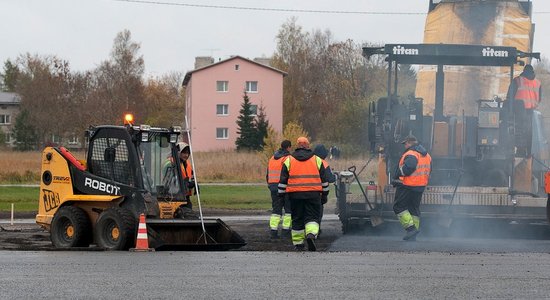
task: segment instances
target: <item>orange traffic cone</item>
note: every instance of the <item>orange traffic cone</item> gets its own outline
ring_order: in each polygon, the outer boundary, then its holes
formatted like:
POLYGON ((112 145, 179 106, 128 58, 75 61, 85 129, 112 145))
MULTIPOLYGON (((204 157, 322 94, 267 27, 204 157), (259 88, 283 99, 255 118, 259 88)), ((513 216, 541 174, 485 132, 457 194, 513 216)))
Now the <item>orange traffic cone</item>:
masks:
POLYGON ((136 243, 136 247, 134 248, 129 249, 130 251, 147 252, 154 251, 154 248, 149 248, 148 241, 147 229, 145 219, 145 215, 142 213, 140 216, 139 224, 137 234, 136 243))

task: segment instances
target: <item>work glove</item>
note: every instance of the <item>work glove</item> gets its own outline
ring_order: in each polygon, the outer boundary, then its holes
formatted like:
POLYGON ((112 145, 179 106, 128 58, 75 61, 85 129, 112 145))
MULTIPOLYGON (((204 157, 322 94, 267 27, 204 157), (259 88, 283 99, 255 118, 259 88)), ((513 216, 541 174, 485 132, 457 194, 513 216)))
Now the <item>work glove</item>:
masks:
POLYGON ((328 195, 326 195, 322 194, 321 197, 321 204, 323 205, 327 203, 328 201, 328 195))

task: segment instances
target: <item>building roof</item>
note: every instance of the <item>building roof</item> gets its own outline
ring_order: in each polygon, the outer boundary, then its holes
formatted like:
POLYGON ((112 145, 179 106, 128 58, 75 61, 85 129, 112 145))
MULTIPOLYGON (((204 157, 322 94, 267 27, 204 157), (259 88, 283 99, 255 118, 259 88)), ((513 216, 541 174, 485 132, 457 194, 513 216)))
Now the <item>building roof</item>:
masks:
POLYGON ((19 96, 15 93, 5 92, 0 92, 0 104, 20 104, 21 101, 19 96))
POLYGON ((205 69, 210 68, 235 59, 239 58, 246 61, 251 63, 268 69, 279 73, 286 77, 287 73, 278 69, 269 66, 264 64, 259 63, 255 61, 237 55, 224 60, 220 61, 194 70, 187 72, 184 79, 182 83, 182 86, 186 86, 190 80, 193 73, 201 71, 205 69))

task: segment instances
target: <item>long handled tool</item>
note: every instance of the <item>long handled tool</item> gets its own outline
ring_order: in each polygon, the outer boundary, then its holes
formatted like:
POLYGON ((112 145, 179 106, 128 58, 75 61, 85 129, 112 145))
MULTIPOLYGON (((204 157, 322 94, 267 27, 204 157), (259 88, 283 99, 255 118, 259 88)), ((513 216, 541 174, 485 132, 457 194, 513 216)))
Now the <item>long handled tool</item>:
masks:
POLYGON ((356 168, 357 167, 353 166, 348 168, 348 172, 349 170, 353 174, 355 179, 359 185, 361 191, 370 210, 371 215, 370 216, 370 220, 373 227, 380 225, 384 222, 382 218, 381 217, 377 215, 373 215, 372 213, 374 210, 374 208, 372 204, 368 199, 367 195, 360 182, 358 176, 356 172, 356 168))
POLYGON ((200 192, 198 188, 198 180, 195 166, 194 162, 195 162, 193 155, 192 145, 191 140, 189 123, 188 122, 187 116, 186 114, 185 118, 187 138, 188 138, 188 142, 190 153, 192 167, 194 179, 196 196, 197 196, 197 200, 199 208, 200 219, 203 232, 202 236, 205 244, 208 244, 207 237, 211 240, 211 241, 216 242, 207 232, 205 226, 202 210, 200 196, 200 192))
POLYGON ((439 219, 438 223, 442 226, 444 227, 449 228, 453 221, 452 214, 452 207, 456 192, 461 180, 462 176, 464 172, 461 168, 459 171, 459 175, 452 194, 446 213, 440 218, 439 219))

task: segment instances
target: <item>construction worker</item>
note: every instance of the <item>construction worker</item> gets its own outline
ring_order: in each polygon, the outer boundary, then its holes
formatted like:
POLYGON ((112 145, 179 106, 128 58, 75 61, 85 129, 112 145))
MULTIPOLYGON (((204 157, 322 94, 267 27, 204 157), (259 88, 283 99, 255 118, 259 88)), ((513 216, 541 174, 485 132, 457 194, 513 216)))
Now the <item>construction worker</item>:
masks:
POLYGON ((516 154, 527 157, 531 154, 532 140, 532 133, 533 111, 537 108, 540 103, 542 95, 542 89, 540 81, 535 78, 535 73, 531 64, 526 64, 522 73, 513 79, 509 87, 507 97, 508 101, 507 102, 508 105, 513 105, 514 117, 516 121, 516 154), (520 101, 523 105, 513 103, 520 101))
POLYGON ((278 238, 278 229, 281 219, 283 220, 282 225, 282 235, 285 237, 290 237, 291 219, 291 213, 290 202, 287 196, 280 197, 278 193, 278 186, 283 163, 288 155, 290 155, 291 143, 288 139, 281 142, 280 147, 269 160, 267 170, 266 179, 271 196, 272 202, 272 212, 269 223, 270 229, 270 236, 273 240, 278 238), (283 207, 284 209, 284 217, 283 214, 283 207))
POLYGON ((431 157, 423 146, 418 143, 417 139, 413 135, 409 135, 401 142, 405 145, 405 150, 401 158, 397 169, 393 177, 392 184, 396 189, 393 209, 406 233, 404 240, 412 241, 416 240, 416 236, 419 232, 420 220, 420 204, 424 190, 427 185, 431 171, 431 157))
MULTIPOLYGON (((319 157, 323 160, 323 164, 325 168, 326 176, 327 180, 329 183, 333 183, 336 181, 336 177, 333 173, 326 160, 325 160, 328 155, 329 152, 323 144, 318 144, 320 145, 316 145, 313 151, 314 154, 319 157)), ((324 209, 324 205, 328 202, 328 198, 327 195, 323 195, 321 192, 321 205, 319 219, 319 230, 318 237, 321 233, 321 223, 323 215, 324 209)))
POLYGON ((541 84, 539 80, 535 78, 535 73, 533 68, 531 64, 526 64, 521 74, 513 79, 509 87, 507 97, 508 100, 513 100, 522 101, 525 109, 528 110, 533 110, 537 108, 541 100, 542 92, 541 84))
POLYGON ((319 231, 319 218, 321 205, 320 194, 328 195, 329 191, 329 184, 325 176, 325 168, 321 158, 313 154, 308 139, 300 136, 297 140, 297 147, 293 153, 284 160, 278 187, 278 192, 281 196, 288 194, 291 203, 292 225, 292 230, 291 234, 293 244, 296 250, 301 251, 305 249, 304 240, 307 241, 309 251, 316 251, 315 241, 319 231))
MULTIPOLYGON (((186 192, 185 197, 187 203, 179 207, 176 211, 176 217, 185 218, 195 219, 199 217, 192 211, 192 203, 190 197, 195 190, 195 183, 193 174, 192 165, 189 160, 190 154, 190 147, 186 143, 180 142, 177 146, 180 162, 180 170, 184 184, 187 188, 186 192)), ((174 165, 173 159, 170 156, 165 163, 164 170, 165 179, 170 174, 170 170, 174 165)))

